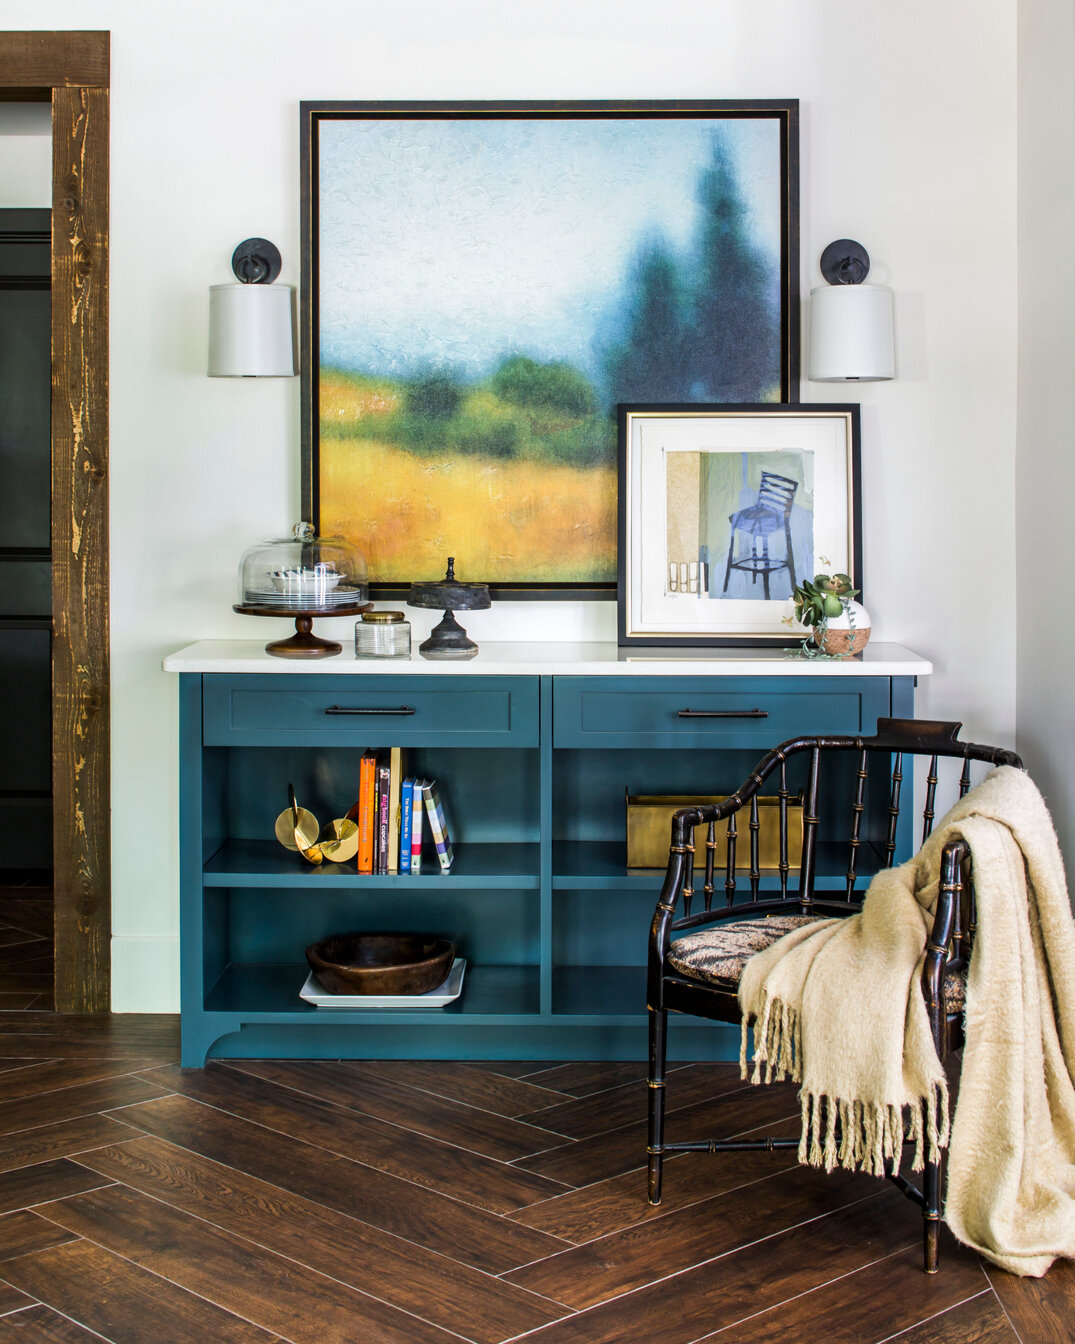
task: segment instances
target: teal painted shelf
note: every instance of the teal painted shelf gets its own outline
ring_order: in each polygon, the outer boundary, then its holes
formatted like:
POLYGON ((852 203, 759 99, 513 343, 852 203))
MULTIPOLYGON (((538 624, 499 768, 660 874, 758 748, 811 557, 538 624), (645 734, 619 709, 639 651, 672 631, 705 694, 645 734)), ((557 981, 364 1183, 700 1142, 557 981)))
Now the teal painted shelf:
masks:
POLYGON ((304 962, 283 964, 229 964, 206 996, 205 1011, 248 1018, 255 1013, 259 1019, 280 1022, 321 1020, 338 1024, 398 1024, 434 1026, 445 1018, 490 1019, 534 1017, 539 1011, 539 974, 537 966, 467 966, 462 996, 443 1009, 399 1009, 381 1010, 318 1008, 298 997, 310 971, 304 962))
MULTIPOLYGON (((625 841, 555 841, 553 847, 552 888, 560 890, 599 890, 650 891, 656 896, 664 877, 664 869, 627 869, 625 841)), ((847 845, 824 841, 818 847, 816 890, 845 890, 847 845)), ((863 844, 857 875, 859 888, 883 865, 882 849, 877 845, 863 844)), ((736 865, 736 893, 749 895, 749 867, 736 865)), ((779 876, 771 870, 763 870, 760 881, 760 890, 779 892, 779 876)), ((718 861, 715 871, 716 902, 722 903, 724 898, 724 866, 718 861)), ((704 877, 704 866, 696 869, 696 889, 700 892, 704 877)), ((798 876, 793 869, 788 880, 788 891, 795 891, 798 876)))
POLYGON ((425 855, 421 874, 359 874, 354 863, 312 866, 272 840, 227 840, 206 863, 203 880, 206 887, 296 888, 309 892, 320 888, 407 891, 441 889, 455 884, 476 888, 535 890, 540 886, 540 846, 536 843, 472 843, 455 846, 452 870, 444 874, 433 855, 425 855))
MULTIPOLYGON (((180 692, 182 1063, 199 1068, 207 1057, 633 1059, 646 1058, 645 966, 648 930, 664 873, 625 868, 623 793, 717 794, 733 790, 764 750, 783 737, 817 731, 873 733, 878 716, 913 714, 913 677, 887 674, 827 676, 779 662, 776 675, 648 675, 644 664, 614 676, 513 673, 493 678, 460 671, 383 670, 295 675, 292 670, 182 672, 180 692), (436 773, 446 788, 457 858, 450 873, 442 874, 429 847, 420 876, 358 874, 354 864, 310 867, 272 840, 273 819, 291 781, 320 817, 349 802, 361 747, 398 742, 413 748, 413 769, 436 773), (320 1009, 301 1001, 305 946, 332 933, 364 930, 437 932, 451 936, 468 965, 462 998, 443 1009, 320 1009), (770 718, 701 728, 680 716, 683 707, 718 708, 761 705, 770 718)), ((671 1033, 673 1058, 734 1058, 736 1035, 707 1023, 681 1023, 671 1033)), ((867 795, 861 878, 879 867, 878 839, 888 832, 887 797, 867 795)), ((843 891, 845 846, 821 838, 817 891, 843 891)), ((898 855, 913 848, 908 813, 898 835, 898 855)), ((723 872, 717 868, 715 905, 724 904, 723 872)), ((737 891, 749 895, 749 874, 737 869, 737 891)), ((701 907, 702 872, 696 869, 696 913, 701 907)), ((764 890, 779 889, 771 871, 760 879, 764 890)))

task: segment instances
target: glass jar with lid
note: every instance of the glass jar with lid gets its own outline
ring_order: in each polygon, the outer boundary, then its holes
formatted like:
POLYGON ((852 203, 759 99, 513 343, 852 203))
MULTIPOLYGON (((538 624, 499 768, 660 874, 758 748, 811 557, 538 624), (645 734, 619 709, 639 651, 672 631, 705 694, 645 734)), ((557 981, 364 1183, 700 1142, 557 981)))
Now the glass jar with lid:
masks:
POLYGON ((411 626, 401 611, 374 611, 365 613, 355 625, 355 658, 409 658, 411 651, 411 626))
POLYGON ((342 537, 319 537, 311 524, 302 522, 295 525, 290 536, 258 542, 243 554, 239 569, 239 606, 243 608, 282 609, 329 615, 333 610, 359 606, 368 601, 369 581, 366 560, 360 550, 342 537))

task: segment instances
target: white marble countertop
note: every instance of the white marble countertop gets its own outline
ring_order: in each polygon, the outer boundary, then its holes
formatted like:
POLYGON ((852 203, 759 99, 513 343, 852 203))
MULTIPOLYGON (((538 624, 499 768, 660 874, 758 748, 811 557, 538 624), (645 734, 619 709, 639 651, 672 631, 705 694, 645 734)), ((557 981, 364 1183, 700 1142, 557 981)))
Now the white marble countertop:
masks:
POLYGON ((846 660, 808 659, 791 650, 762 648, 722 649, 624 649, 611 642, 483 642, 476 657, 468 661, 427 661, 415 650, 409 659, 357 659, 347 644, 340 655, 315 659, 289 659, 269 656, 260 640, 205 640, 190 645, 164 658, 164 671, 182 673, 263 673, 296 675, 329 674, 515 675, 776 676, 865 677, 922 676, 932 673, 932 663, 897 644, 871 642, 862 654, 846 660))

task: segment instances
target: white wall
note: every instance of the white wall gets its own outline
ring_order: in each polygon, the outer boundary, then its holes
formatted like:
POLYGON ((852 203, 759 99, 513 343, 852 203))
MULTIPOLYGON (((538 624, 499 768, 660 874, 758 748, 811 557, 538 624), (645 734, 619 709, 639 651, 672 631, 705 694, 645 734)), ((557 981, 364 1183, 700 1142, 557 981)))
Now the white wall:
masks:
POLYGON ((1075 861, 1075 698, 1070 687, 1075 656, 1075 624, 1072 620, 1072 549, 1075 458, 1070 389, 1075 360, 1075 142, 1075 17, 1070 0, 1022 0, 1019 9, 1018 58, 1018 234, 1019 336, 1017 480, 1018 598, 1015 610, 1018 656, 1018 748, 1049 801, 1064 852, 1075 861))
MULTIPOLYGON (((233 244, 255 233, 276 240, 285 257, 283 280, 297 283, 299 270, 298 100, 302 99, 799 97, 802 101, 802 245, 805 290, 819 281, 816 256, 836 236, 857 237, 875 258, 874 278, 897 292, 898 379, 854 387, 803 384, 804 400, 862 400, 866 598, 878 638, 899 641, 935 660, 938 673, 919 690, 922 716, 962 716, 976 738, 1012 740, 1016 688, 1010 616, 1014 604, 1015 262, 1015 0, 912 0, 880 6, 845 0, 556 0, 512 7, 495 0, 399 0, 392 6, 360 0, 264 0, 253 16, 248 5, 194 0, 173 8, 132 0, 6 0, 9 27, 112 29, 112 429, 114 1005, 119 1011, 175 1008, 177 956, 176 687, 158 668, 163 654, 199 637, 260 635, 230 610, 237 559, 247 543, 299 517, 298 382, 209 380, 204 374, 207 286, 227 279, 233 244)), ((554 609, 562 631, 614 632, 611 605, 554 609)), ((472 622, 479 639, 510 632, 518 616, 501 607, 472 622)))

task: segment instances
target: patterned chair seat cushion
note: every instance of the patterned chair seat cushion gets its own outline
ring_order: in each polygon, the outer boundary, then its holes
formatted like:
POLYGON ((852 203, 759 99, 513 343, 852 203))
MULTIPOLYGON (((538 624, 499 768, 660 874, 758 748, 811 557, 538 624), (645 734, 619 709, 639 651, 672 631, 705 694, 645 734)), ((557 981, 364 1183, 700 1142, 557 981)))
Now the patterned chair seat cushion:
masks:
MULTIPOLYGON (((793 930, 818 921, 819 916, 778 915, 765 918, 730 921, 676 939, 671 945, 667 959, 672 969, 686 978, 707 983, 731 993, 735 994, 747 960, 793 930)), ((961 1014, 965 1000, 966 972, 961 970, 947 974, 945 982, 946 1011, 950 1015, 961 1014)))

